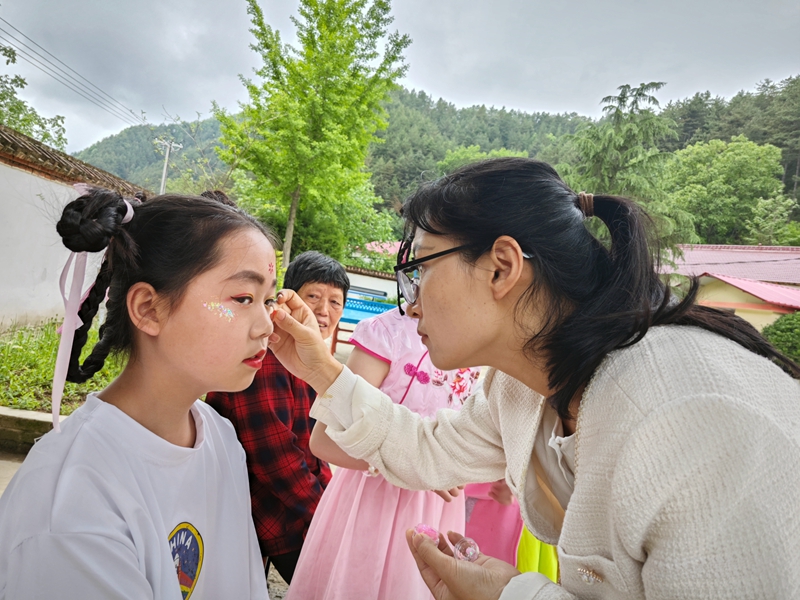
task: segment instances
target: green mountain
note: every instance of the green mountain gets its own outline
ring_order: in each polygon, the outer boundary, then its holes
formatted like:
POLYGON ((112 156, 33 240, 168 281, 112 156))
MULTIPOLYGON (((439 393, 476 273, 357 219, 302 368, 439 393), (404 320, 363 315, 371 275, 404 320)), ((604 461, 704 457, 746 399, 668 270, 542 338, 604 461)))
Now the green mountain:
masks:
MULTIPOLYGON (((372 171, 376 193, 389 204, 399 201, 423 178, 435 172, 437 162, 442 160, 448 150, 464 145, 479 145, 484 152, 499 148, 526 151, 534 157, 547 142, 549 134, 557 136, 574 132, 579 125, 589 119, 573 114, 553 115, 546 113, 530 113, 478 106, 459 109, 443 100, 435 101, 425 93, 398 89, 387 104, 389 127, 378 135, 383 142, 372 145, 366 167, 372 171)), ((213 118, 191 123, 186 122, 154 126, 134 126, 108 137, 75 154, 77 158, 152 190, 158 190, 164 161, 163 151, 153 140, 157 138, 174 140, 184 147, 170 157, 170 180, 176 180, 184 168, 206 158, 211 171, 225 170, 213 150, 219 136, 219 123, 213 118)))
MULTIPOLYGON (((381 142, 372 145, 366 162, 376 191, 387 207, 397 206, 420 182, 438 175, 437 162, 442 161, 448 151, 464 146, 478 145, 483 153, 502 148, 524 152, 555 164, 575 162, 565 137, 592 119, 575 114, 530 113, 483 106, 459 108, 441 99, 435 100, 425 93, 401 88, 395 91, 387 104, 388 128, 378 134, 381 142)), ((787 194, 797 199, 800 177, 800 75, 778 82, 764 81, 753 91, 742 91, 729 100, 704 92, 666 105, 660 113, 673 121, 678 138, 660 143, 660 150, 671 152, 695 143, 718 139, 729 141, 732 136, 743 135, 760 144, 769 143, 781 148, 784 186, 787 194)), ((184 145, 182 149, 170 157, 170 189, 187 190, 192 178, 186 171, 191 166, 196 171, 199 163, 210 173, 225 173, 225 167, 217 158, 214 148, 219 138, 219 122, 212 118, 192 123, 183 122, 165 125, 130 127, 75 154, 77 158, 152 190, 158 190, 163 166, 163 151, 152 141, 156 138, 171 139, 184 145)))

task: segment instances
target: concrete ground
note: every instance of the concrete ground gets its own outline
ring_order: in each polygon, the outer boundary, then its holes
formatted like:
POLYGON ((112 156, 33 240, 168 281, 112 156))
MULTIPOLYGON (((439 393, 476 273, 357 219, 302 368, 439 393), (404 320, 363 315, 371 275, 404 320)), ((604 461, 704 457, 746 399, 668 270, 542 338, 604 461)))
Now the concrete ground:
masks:
POLYGON ((0 495, 1 495, 16 472, 25 457, 24 455, 5 453, 7 452, 0 452, 0 495))

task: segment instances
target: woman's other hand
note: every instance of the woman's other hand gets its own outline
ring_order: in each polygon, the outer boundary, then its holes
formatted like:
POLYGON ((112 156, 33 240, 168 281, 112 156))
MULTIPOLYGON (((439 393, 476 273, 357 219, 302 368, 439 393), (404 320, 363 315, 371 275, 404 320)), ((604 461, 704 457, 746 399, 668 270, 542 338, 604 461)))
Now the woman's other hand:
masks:
POLYGON ((513 495, 504 478, 493 483, 490 488, 488 494, 490 498, 502 505, 510 505, 513 500, 513 495))
POLYGON ((454 488, 447 490, 433 490, 436 494, 440 496, 445 502, 450 502, 456 497, 460 495, 465 486, 461 485, 454 488))
POLYGON ((295 376, 311 385, 320 394, 329 388, 341 372, 343 367, 331 354, 320 333, 314 314, 293 290, 284 289, 279 292, 277 299, 278 306, 271 316, 276 329, 269 339, 269 347, 282 364, 295 376))
MULTIPOLYGON (((406 535, 408 544, 423 579, 436 600, 497 600, 505 587, 512 578, 520 574, 516 568, 505 562, 482 554, 473 562, 454 559, 452 550, 441 533, 438 547, 427 535, 415 534, 413 530, 407 530, 406 535)), ((447 536, 452 544, 456 544, 464 536, 450 531, 447 536)))

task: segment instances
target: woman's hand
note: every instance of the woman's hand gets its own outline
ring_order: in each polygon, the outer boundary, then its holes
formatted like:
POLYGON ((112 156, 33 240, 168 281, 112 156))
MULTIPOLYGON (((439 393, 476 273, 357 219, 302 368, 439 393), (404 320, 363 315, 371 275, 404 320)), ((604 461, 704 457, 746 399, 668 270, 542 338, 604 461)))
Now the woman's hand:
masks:
POLYGON ((501 479, 493 483, 492 484, 488 493, 489 497, 502 505, 510 505, 514 499, 511 491, 505 480, 501 479))
MULTIPOLYGON (((482 554, 473 562, 455 559, 451 549, 441 533, 438 547, 427 535, 415 534, 413 530, 407 530, 406 535, 408 544, 423 578, 436 600, 497 600, 510 580, 521 573, 514 567, 503 561, 482 554)), ((451 543, 456 544, 463 536, 449 531, 448 536, 451 543)))
POLYGON ((454 488, 447 490, 433 490, 433 492, 440 496, 445 502, 450 502, 456 497, 460 495, 465 486, 461 485, 454 488))
POLYGON ((323 340, 313 313, 294 291, 285 289, 278 293, 277 301, 278 306, 271 316, 276 329, 269 338, 269 347, 282 364, 294 375, 312 386, 320 394, 329 388, 341 372, 343 367, 331 354, 323 340))

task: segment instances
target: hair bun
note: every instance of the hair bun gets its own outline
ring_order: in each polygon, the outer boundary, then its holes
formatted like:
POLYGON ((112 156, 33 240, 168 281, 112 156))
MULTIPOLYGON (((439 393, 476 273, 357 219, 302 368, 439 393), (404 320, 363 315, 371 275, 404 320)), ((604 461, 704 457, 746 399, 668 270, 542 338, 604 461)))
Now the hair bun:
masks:
POLYGON ((56 228, 65 246, 73 252, 98 252, 106 248, 111 238, 119 231, 122 220, 128 210, 121 195, 113 191, 97 188, 90 188, 82 196, 66 205, 56 228))

